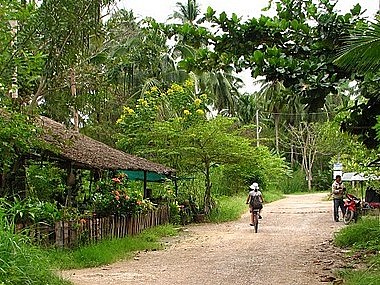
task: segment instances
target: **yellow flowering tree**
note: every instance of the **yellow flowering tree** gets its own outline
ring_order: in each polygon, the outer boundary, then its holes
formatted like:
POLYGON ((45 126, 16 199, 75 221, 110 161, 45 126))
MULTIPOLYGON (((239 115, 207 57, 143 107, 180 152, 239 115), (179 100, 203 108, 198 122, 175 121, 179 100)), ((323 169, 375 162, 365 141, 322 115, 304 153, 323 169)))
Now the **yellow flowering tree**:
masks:
POLYGON ((206 94, 195 94, 193 82, 188 81, 181 85, 174 84, 166 90, 160 90, 156 88, 151 88, 144 97, 137 100, 136 104, 124 107, 124 111, 118 122, 121 131, 118 142, 119 146, 128 151, 176 168, 179 174, 202 173, 204 178, 204 198, 201 207, 205 213, 209 213, 212 204, 211 191, 211 170, 214 165, 226 165, 237 169, 236 173, 246 180, 257 179, 263 182, 269 179, 273 165, 277 165, 276 173, 279 178, 287 171, 283 161, 270 153, 269 149, 263 148, 258 149, 251 146, 251 142, 238 134, 238 125, 235 119, 223 117, 208 119, 206 115, 209 102, 206 94), (263 163, 270 160, 271 164, 263 163), (259 155, 251 155, 255 152, 259 155))
POLYGON ((144 93, 144 97, 140 98, 135 102, 123 108, 123 113, 117 121, 120 131, 118 145, 129 152, 147 156, 146 147, 150 145, 153 150, 155 145, 160 144, 159 142, 155 142, 152 136, 159 127, 158 124, 167 121, 180 124, 187 127, 200 121, 206 121, 207 106, 209 102, 206 94, 196 95, 194 91, 194 84, 190 79, 181 85, 174 82, 167 90, 161 90, 155 86, 144 93))

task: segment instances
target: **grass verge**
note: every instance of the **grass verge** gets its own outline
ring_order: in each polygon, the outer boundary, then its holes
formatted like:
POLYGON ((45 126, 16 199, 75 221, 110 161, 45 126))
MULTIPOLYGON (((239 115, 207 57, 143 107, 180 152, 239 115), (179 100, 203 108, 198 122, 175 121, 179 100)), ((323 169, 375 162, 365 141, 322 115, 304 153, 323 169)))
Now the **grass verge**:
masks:
POLYGON ((27 284, 42 285, 61 285, 72 284, 69 282, 64 280, 53 273, 51 265, 43 252, 35 246, 31 245, 28 239, 23 236, 13 234, 12 230, 1 227, 0 230, 0 250, 1 254, 0 261, 0 285, 23 285, 27 284))
POLYGON ((268 191, 263 193, 265 203, 270 203, 284 198, 284 193, 280 191, 268 191))
POLYGON ((344 284, 347 285, 379 285, 380 283, 380 260, 379 256, 367 260, 368 264, 368 268, 364 270, 345 270, 340 272, 339 274, 344 280, 344 284))
POLYGON ((367 268, 359 270, 343 270, 338 273, 345 280, 344 284, 353 285, 380 285, 380 255, 379 257, 380 249, 380 219, 372 217, 363 217, 359 222, 344 228, 335 235, 335 245, 342 247, 348 247, 353 249, 353 251, 360 250, 371 251, 376 254, 365 260, 367 268))
POLYGON ((243 213, 247 210, 247 205, 245 204, 246 194, 241 193, 241 194, 234 196, 222 196, 217 199, 217 208, 213 209, 208 218, 210 222, 218 223, 236 220, 240 218, 243 213))
POLYGON ((380 219, 373 217, 362 217, 362 219, 357 223, 351 225, 342 229, 336 234, 335 239, 335 244, 340 247, 352 247, 353 249, 380 250, 380 219))
POLYGON ((132 237, 128 237, 121 239, 104 240, 96 244, 90 244, 73 250, 61 249, 47 250, 47 253, 50 259, 57 269, 75 269, 93 267, 99 266, 116 262, 117 261, 133 257, 133 253, 137 251, 150 250, 156 250, 161 248, 162 246, 158 241, 163 237, 177 235, 178 231, 171 225, 165 225, 145 230, 140 234, 132 237))

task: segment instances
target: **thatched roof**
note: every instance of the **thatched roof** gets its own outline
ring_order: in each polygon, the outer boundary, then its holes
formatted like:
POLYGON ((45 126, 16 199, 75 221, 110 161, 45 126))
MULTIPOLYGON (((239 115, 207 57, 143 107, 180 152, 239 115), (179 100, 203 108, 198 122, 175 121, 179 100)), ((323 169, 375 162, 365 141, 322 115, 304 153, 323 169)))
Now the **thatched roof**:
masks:
POLYGON ((64 125, 44 116, 40 116, 38 123, 43 129, 42 137, 44 141, 58 150, 58 152, 54 154, 62 159, 69 161, 73 164, 74 167, 82 168, 107 170, 130 170, 149 171, 169 175, 175 171, 175 170, 139 157, 117 150, 105 144, 72 130, 67 129, 64 125))

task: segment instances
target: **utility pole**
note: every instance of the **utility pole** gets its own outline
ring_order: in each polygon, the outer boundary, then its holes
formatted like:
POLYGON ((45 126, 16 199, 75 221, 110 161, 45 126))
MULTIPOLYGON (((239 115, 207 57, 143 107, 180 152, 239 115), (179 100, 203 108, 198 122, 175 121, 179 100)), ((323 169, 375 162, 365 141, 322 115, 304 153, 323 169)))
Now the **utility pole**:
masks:
POLYGON ((260 134, 259 125, 259 111, 257 108, 256 113, 256 133, 257 147, 259 147, 259 132, 260 134))
MULTIPOLYGON (((12 99, 17 99, 18 97, 18 73, 17 66, 15 66, 14 72, 12 78, 12 83, 11 88, 9 91, 9 93, 12 99)), ((15 46, 17 42, 17 37, 18 21, 16 20, 10 20, 9 23, 11 27, 11 32, 12 38, 11 45, 14 50, 13 51, 15 55, 17 52, 17 47, 15 47, 15 46)))

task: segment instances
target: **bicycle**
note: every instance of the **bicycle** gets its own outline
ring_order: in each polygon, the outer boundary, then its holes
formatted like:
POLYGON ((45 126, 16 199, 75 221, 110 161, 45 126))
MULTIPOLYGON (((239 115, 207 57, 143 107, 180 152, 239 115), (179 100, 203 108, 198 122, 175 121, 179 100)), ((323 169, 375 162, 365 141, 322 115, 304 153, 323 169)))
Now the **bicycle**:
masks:
POLYGON ((258 231, 258 225, 259 215, 260 209, 252 209, 252 213, 251 213, 253 216, 253 224, 251 224, 254 228, 256 234, 258 231))

